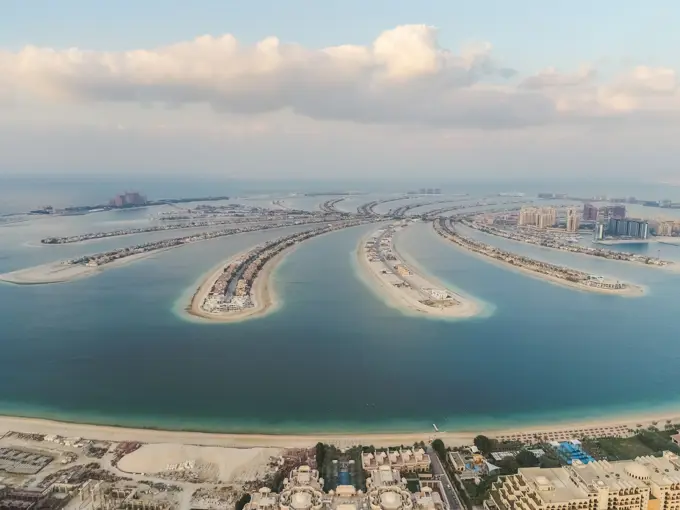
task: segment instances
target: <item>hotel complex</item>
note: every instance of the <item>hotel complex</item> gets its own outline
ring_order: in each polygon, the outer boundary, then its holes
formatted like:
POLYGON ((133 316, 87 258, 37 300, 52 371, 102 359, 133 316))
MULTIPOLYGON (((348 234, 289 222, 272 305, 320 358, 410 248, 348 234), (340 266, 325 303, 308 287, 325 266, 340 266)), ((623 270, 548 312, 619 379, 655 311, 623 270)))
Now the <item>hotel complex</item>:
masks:
POLYGON ((283 490, 279 493, 274 493, 268 488, 263 488, 251 496, 250 501, 243 510, 450 510, 441 482, 434 480, 421 482, 421 490, 413 495, 407 488, 406 480, 401 477, 400 471, 386 464, 371 472, 371 476, 367 481, 367 492, 359 491, 352 485, 339 485, 333 490, 327 492, 323 491, 324 481, 317 471, 305 465, 293 470, 288 478, 284 480, 283 490))
POLYGON ((485 510, 680 510, 680 461, 677 455, 665 451, 662 457, 644 456, 631 461, 596 461, 585 464, 575 459, 571 465, 558 468, 521 468, 517 474, 500 478, 493 486, 489 498, 484 504, 485 510))

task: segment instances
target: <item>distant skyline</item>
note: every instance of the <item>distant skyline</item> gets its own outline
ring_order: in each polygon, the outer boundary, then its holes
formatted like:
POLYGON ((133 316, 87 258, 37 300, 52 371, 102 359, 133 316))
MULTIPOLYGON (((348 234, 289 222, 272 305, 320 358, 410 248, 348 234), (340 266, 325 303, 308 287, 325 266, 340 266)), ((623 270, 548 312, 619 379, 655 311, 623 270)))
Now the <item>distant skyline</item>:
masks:
POLYGON ((579 180, 584 178, 664 181, 677 180, 680 173, 680 87, 677 75, 680 64, 680 4, 668 0, 638 1, 563 2, 482 0, 478 2, 350 0, 337 4, 307 0, 238 2, 159 0, 115 2, 8 0, 0 9, 0 175, 172 175, 254 179, 373 180, 393 176, 447 180, 498 179, 579 180))

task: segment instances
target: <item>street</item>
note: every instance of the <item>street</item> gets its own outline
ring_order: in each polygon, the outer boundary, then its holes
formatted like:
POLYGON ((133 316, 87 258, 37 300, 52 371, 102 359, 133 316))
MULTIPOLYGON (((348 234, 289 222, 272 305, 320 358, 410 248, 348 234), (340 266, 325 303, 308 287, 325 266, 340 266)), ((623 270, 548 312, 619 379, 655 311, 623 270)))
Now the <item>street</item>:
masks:
POLYGON ((435 477, 440 479, 443 485, 445 491, 449 506, 451 510, 463 510, 463 506, 455 489, 447 473, 438 456, 431 447, 428 447, 428 454, 431 460, 432 471, 435 477))

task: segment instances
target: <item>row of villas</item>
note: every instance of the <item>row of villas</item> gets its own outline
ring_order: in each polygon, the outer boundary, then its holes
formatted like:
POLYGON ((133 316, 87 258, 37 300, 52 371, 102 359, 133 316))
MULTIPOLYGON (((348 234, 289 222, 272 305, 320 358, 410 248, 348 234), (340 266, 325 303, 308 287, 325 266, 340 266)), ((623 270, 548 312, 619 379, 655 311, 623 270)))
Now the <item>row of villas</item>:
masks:
POLYGON ((109 251, 91 255, 87 255, 65 261, 64 264, 71 265, 85 265, 89 267, 95 267, 107 264, 117 260, 132 256, 175 247, 200 241, 208 240, 231 235, 296 225, 298 223, 292 222, 283 222, 261 225, 243 226, 239 227, 199 233, 193 234, 186 236, 144 243, 129 247, 121 248, 109 251))
POLYGON ((664 451, 662 457, 644 456, 631 461, 598 461, 585 464, 576 459, 571 465, 558 468, 523 468, 515 475, 501 477, 492 487, 489 498, 484 503, 485 510, 680 510, 680 460, 676 454, 664 451))
POLYGON ((260 271, 267 262, 284 250, 307 239, 335 230, 361 224, 359 220, 336 224, 330 224, 310 230, 282 237, 255 248, 235 262, 226 267, 223 272, 214 283, 208 295, 201 306, 204 311, 210 312, 237 311, 254 306, 252 295, 252 286, 260 271), (235 280, 233 295, 230 295, 230 289, 235 280))
POLYGON ((328 492, 323 491, 324 479, 319 477, 319 473, 308 466, 303 466, 293 470, 288 478, 283 481, 283 490, 276 494, 266 487, 251 495, 251 500, 243 510, 450 510, 441 482, 437 480, 422 482, 420 492, 412 493, 407 489, 406 480, 402 478, 399 470, 385 466, 373 471, 367 482, 367 489, 365 493, 351 485, 340 485, 328 492))
POLYGON ((435 229, 439 234, 460 245, 476 253, 541 274, 590 287, 613 290, 622 290, 628 287, 626 283, 605 281, 602 277, 591 275, 581 271, 541 261, 524 256, 512 253, 462 235, 442 222, 435 222, 435 229))
POLYGON ((558 236, 547 237, 551 233, 541 233, 534 231, 522 230, 524 231, 510 231, 494 227, 483 223, 474 216, 470 219, 464 219, 460 222, 467 226, 485 233, 521 242, 565 251, 615 260, 621 260, 650 265, 664 266, 672 263, 672 262, 651 257, 625 252, 591 247, 565 242, 558 236))

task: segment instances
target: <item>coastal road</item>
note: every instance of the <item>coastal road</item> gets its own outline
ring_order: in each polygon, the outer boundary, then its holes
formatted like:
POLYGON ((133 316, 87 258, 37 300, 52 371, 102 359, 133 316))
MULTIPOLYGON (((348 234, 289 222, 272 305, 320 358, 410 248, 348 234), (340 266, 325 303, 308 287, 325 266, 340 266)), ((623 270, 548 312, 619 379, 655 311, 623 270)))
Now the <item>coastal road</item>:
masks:
POLYGON ((463 510, 464 508, 457 493, 456 492, 452 483, 438 456, 431 447, 428 447, 428 454, 431 460, 431 465, 434 476, 440 480, 444 488, 445 494, 449 504, 450 510, 463 510))

